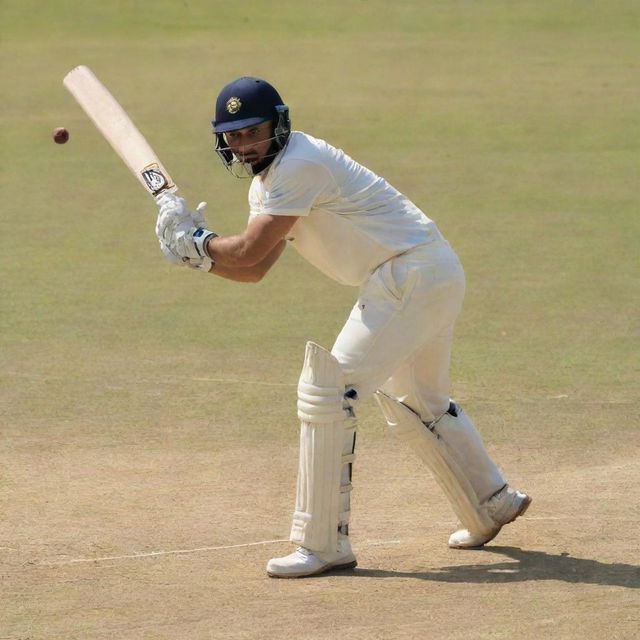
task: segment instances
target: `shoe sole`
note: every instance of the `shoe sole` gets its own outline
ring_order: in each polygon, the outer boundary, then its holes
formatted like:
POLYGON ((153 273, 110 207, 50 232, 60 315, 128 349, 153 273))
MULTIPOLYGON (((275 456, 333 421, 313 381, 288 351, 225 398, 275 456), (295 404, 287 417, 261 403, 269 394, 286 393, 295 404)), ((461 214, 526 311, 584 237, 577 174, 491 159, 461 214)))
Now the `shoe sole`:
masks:
POLYGON ((342 564, 330 564, 322 567, 316 571, 293 574, 280 574, 267 571, 268 576, 272 578, 285 579, 292 579, 305 577, 309 577, 336 570, 343 570, 355 568, 357 565, 357 561, 355 560, 350 562, 342 564))
POLYGON ((476 545, 459 545, 449 546, 453 549, 463 549, 474 550, 481 549, 486 544, 494 539, 500 532, 502 528, 524 514, 527 510, 532 502, 532 498, 530 496, 526 496, 525 500, 523 500, 518 510, 511 519, 505 522, 492 534, 485 540, 483 542, 476 545))

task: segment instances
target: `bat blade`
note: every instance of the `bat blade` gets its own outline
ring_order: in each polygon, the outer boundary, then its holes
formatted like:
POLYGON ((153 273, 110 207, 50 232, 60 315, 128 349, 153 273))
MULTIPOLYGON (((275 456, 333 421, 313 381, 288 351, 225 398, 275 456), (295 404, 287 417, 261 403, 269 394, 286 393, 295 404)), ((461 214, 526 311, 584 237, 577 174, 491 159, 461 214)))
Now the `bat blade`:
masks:
POLYGON ((69 72, 63 79, 63 83, 111 146, 139 181, 148 193, 155 196, 165 190, 176 191, 177 187, 156 154, 126 112, 109 91, 87 66, 80 65, 69 72))

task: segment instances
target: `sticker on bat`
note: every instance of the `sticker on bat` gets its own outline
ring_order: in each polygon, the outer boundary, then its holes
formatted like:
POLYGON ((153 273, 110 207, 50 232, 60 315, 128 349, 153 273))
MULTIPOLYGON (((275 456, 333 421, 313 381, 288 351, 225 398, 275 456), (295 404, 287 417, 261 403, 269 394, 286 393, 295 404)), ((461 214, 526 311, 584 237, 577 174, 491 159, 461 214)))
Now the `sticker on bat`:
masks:
POLYGON ((164 189, 170 186, 169 182, 166 177, 161 171, 157 164, 152 164, 147 167, 141 172, 144 180, 150 191, 151 191, 154 196, 164 189))

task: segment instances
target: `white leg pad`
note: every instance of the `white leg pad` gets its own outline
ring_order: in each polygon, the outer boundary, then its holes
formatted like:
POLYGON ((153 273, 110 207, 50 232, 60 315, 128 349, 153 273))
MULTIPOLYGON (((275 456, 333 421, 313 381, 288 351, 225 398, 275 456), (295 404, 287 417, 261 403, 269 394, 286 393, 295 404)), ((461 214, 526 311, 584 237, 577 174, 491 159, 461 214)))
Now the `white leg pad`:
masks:
POLYGON ((506 486, 507 482, 487 452, 481 437, 472 421, 460 405, 455 404, 455 416, 448 412, 430 425, 432 432, 438 436, 440 440, 446 444, 463 470, 466 477, 469 481, 479 502, 484 505, 489 499, 506 486))
POLYGON ((435 420, 425 424, 416 413, 407 406, 378 390, 376 397, 391 429, 401 439, 407 441, 414 451, 428 467, 448 498, 457 516, 465 528, 478 534, 487 534, 493 531, 496 525, 482 502, 489 496, 479 496, 473 481, 478 478, 469 475, 468 468, 474 466, 477 460, 481 461, 485 472, 491 467, 487 483, 492 485, 492 493, 499 491, 506 483, 484 449, 480 437, 470 421, 472 430, 465 439, 459 434, 453 438, 447 436, 446 429, 441 433, 435 420))
POLYGON ((355 422, 350 411, 344 408, 344 375, 338 362, 332 354, 318 345, 309 342, 306 349, 305 360, 298 387, 298 412, 301 422, 299 459, 296 504, 291 531, 290 540, 310 550, 331 552, 338 548, 338 529, 345 531, 349 520, 351 481, 351 465, 354 458, 355 422))

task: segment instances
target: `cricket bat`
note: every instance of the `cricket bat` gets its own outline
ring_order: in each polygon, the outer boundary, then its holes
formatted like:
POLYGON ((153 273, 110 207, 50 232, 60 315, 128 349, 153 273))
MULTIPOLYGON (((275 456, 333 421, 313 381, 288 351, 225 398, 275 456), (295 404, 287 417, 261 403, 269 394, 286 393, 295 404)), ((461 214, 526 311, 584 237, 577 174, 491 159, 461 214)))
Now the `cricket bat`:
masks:
POLYGON ((63 83, 114 150, 140 182, 149 194, 156 196, 166 190, 175 192, 177 187, 149 144, 122 107, 108 90, 87 66, 80 65, 69 72, 63 79, 63 83))

